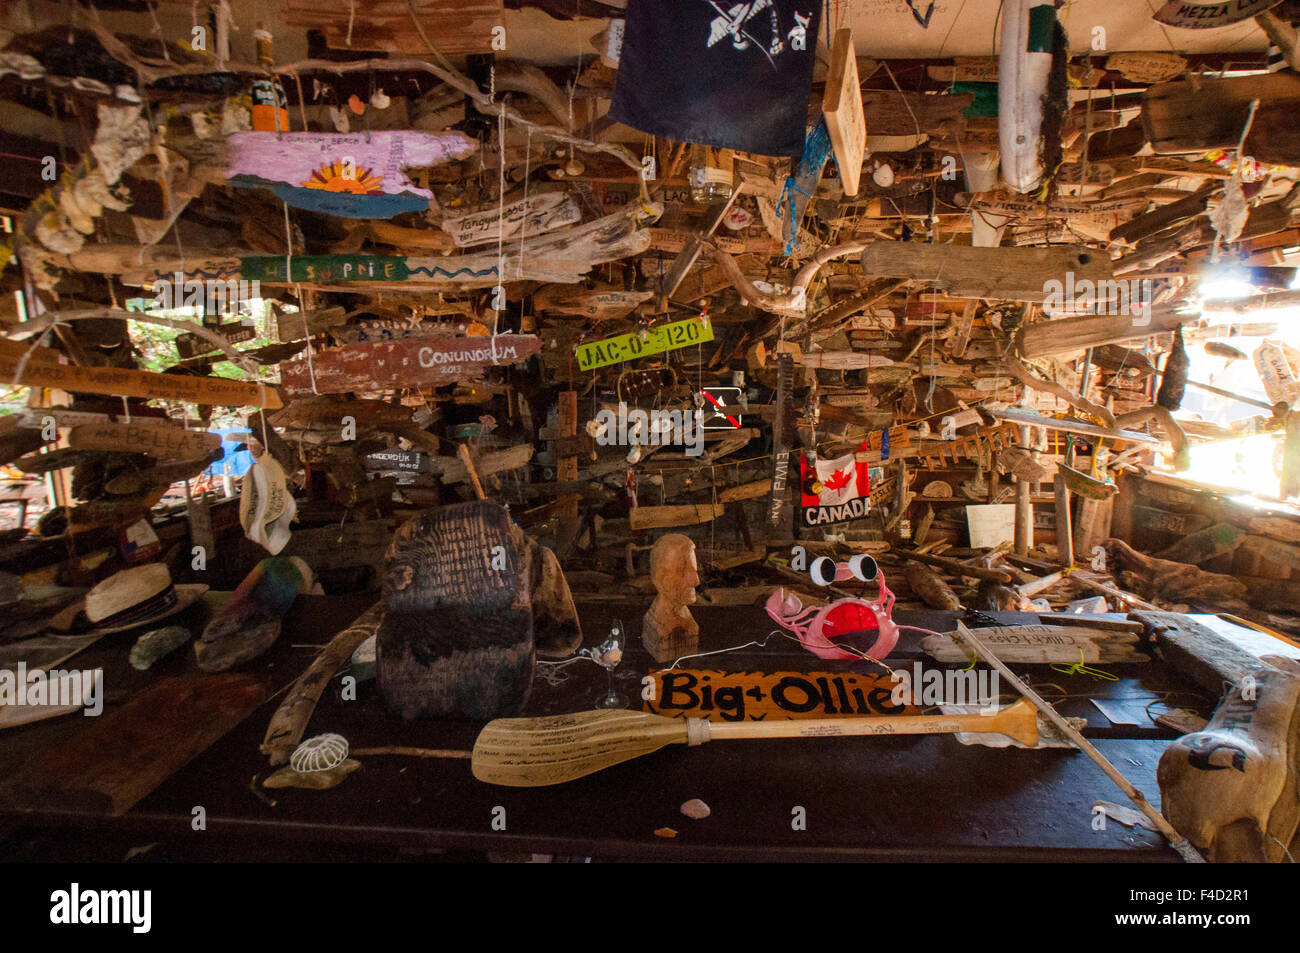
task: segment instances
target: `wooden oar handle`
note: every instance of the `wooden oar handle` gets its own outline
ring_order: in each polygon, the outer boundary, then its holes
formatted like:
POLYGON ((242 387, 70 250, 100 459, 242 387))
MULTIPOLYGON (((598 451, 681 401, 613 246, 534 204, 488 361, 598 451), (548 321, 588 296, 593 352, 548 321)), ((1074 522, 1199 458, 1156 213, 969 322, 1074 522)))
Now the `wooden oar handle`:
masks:
POLYGON ((999 733, 1030 746, 1038 744, 1037 714, 1033 705, 1022 699, 992 715, 972 714, 936 716, 879 716, 751 722, 705 722, 703 741, 689 743, 696 744, 715 739, 815 737, 920 734, 939 734, 965 732, 999 733))

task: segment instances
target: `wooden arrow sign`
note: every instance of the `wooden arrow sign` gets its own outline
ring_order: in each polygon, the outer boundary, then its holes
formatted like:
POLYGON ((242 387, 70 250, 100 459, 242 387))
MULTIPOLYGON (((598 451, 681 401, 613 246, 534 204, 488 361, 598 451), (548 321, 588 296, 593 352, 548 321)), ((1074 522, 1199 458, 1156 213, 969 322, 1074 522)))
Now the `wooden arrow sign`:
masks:
POLYGON ((104 423, 75 426, 68 435, 69 446, 81 450, 103 450, 136 452, 162 459, 184 461, 202 458, 221 447, 221 437, 217 434, 187 430, 179 427, 151 424, 104 423))
POLYGON ((505 334, 495 337, 426 337, 404 340, 361 343, 322 351, 314 355, 311 367, 305 358, 281 365, 282 385, 288 397, 311 395, 313 391, 313 370, 316 393, 324 394, 371 391, 395 388, 436 386, 481 378, 489 366, 518 364, 541 351, 543 342, 538 336, 505 334))

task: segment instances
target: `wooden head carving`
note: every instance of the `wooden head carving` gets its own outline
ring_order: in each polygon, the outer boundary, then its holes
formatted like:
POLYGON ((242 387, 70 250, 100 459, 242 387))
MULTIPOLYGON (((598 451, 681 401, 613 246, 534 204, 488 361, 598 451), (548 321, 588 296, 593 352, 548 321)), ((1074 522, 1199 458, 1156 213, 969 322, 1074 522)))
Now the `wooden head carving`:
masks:
POLYGON ((696 602, 695 587, 700 583, 694 543, 689 537, 679 534, 667 534, 656 541, 651 551, 651 579, 658 593, 643 619, 642 642, 657 662, 669 661, 697 651, 699 629, 687 607, 696 602))
POLYGON ((1281 861, 1300 820, 1300 677, 1263 666, 1228 694, 1204 729, 1175 740, 1160 757, 1157 774, 1162 800, 1162 813, 1176 829, 1198 847, 1208 850, 1212 862, 1281 861))

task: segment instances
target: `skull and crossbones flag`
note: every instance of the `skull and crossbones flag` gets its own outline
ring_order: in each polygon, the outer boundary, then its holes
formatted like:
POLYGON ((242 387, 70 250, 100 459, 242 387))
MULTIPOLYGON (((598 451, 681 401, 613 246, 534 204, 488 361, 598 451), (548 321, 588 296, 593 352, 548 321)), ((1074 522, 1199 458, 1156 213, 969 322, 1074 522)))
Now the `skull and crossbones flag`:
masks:
POLYGON ((609 117, 641 131, 675 140, 772 156, 799 156, 803 148, 821 5, 819 0, 629 0, 617 78, 609 117))
POLYGON ((870 491, 869 464, 852 453, 832 460, 823 460, 804 454, 800 454, 800 520, 803 526, 810 527, 847 522, 865 517, 870 509, 870 491))

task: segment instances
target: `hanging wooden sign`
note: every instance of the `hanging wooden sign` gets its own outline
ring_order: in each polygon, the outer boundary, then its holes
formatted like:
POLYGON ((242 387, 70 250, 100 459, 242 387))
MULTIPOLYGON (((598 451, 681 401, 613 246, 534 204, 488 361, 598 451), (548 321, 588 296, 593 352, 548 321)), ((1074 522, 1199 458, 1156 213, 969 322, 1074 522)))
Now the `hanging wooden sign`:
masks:
POLYGON ((427 133, 408 130, 393 130, 351 135, 313 133, 235 132, 230 137, 229 184, 239 187, 270 187, 278 197, 293 207, 351 218, 390 218, 400 213, 427 209, 432 193, 415 185, 405 174, 405 168, 431 166, 465 158, 477 150, 478 143, 461 132, 427 133))
POLYGON ((1255 16, 1279 4, 1281 0, 1224 0, 1220 2, 1184 2, 1180 0, 1170 0, 1152 17, 1159 22, 1176 27, 1190 29, 1209 29, 1229 25, 1255 16))
POLYGON ((896 689, 901 683, 890 674, 863 674, 848 672, 771 673, 678 669, 652 672, 642 680, 643 710, 659 715, 731 722, 890 714, 919 714, 921 710, 913 705, 895 704, 896 689))
POLYGON ((579 368, 585 371, 714 340, 712 324, 707 318, 689 318, 651 328, 644 340, 635 332, 612 337, 579 345, 575 352, 579 368))
POLYGON ((918 278, 943 290, 953 297, 1029 301, 1040 303, 1046 298, 1048 281, 1064 282, 1069 274, 1078 282, 1088 280, 1113 282, 1111 259, 1086 246, 1018 247, 971 247, 894 242, 874 242, 867 245, 861 256, 863 272, 874 277, 918 278))
POLYGON ((846 197, 857 195, 866 147, 866 127, 852 32, 848 27, 836 31, 830 55, 830 65, 823 101, 823 110, 846 197))
MULTIPOLYGON (((274 386, 222 378, 185 376, 180 374, 165 374, 110 367, 81 367, 56 363, 59 353, 49 348, 37 348, 16 382, 20 386, 56 388, 70 392, 183 401, 208 405, 233 406, 250 406, 277 409, 283 405, 274 386)), ((11 348, 0 346, 0 380, 14 381, 24 347, 11 348)))
MULTIPOLYGON (((185 332, 178 335, 175 341, 178 355, 182 360, 217 351, 219 349, 207 339, 191 332, 185 332)), ((231 322, 212 329, 230 344, 235 344, 253 339, 257 332, 256 327, 238 322, 231 322)))
POLYGON ((286 279, 285 256, 257 256, 238 259, 238 277, 268 284, 302 283, 312 285, 352 283, 382 286, 399 281, 415 287, 446 291, 492 287, 504 281, 528 280, 576 285, 594 265, 644 253, 650 246, 650 229, 641 228, 639 222, 656 218, 663 210, 659 204, 643 208, 638 205, 593 221, 505 246, 499 256, 495 249, 478 254, 442 257, 416 257, 361 255, 292 256, 289 275, 286 279))
POLYGON ((371 391, 396 388, 437 386, 481 378, 489 366, 518 364, 542 350, 542 339, 532 335, 503 334, 494 338, 430 337, 356 344, 321 351, 315 354, 310 366, 305 358, 281 365, 282 387, 288 397, 311 395, 315 391, 322 394, 371 391))
POLYGON ((626 317, 640 304, 651 299, 655 294, 650 291, 632 291, 604 285, 591 289, 558 285, 548 285, 534 295, 534 306, 537 311, 555 314, 580 316, 600 320, 616 319, 626 317))
POLYGON ((75 426, 68 434, 68 444, 75 449, 137 452, 163 459, 185 461, 201 459, 221 447, 221 438, 218 434, 187 430, 178 427, 153 424, 139 425, 124 423, 106 423, 75 426))
POLYGON ((440 228, 450 235, 457 247, 469 247, 531 235, 543 234, 581 221, 581 212, 573 196, 558 191, 539 194, 505 205, 503 209, 493 206, 470 214, 444 217, 440 228))

